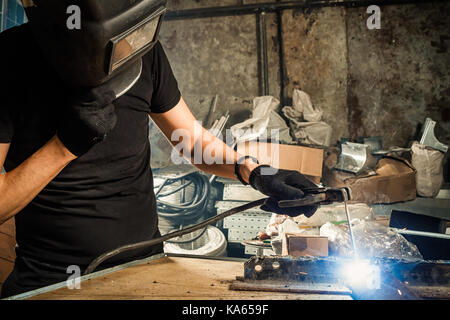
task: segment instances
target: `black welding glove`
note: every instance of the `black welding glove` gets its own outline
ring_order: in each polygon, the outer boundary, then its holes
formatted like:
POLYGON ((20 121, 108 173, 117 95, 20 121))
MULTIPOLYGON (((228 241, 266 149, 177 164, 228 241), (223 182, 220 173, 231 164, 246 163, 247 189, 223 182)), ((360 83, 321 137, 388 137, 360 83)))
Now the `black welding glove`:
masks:
POLYGON ((105 140, 117 123, 117 119, 114 105, 111 103, 116 99, 115 95, 112 91, 108 90, 106 86, 96 88, 87 90, 77 95, 62 112, 59 121, 57 135, 61 141, 71 153, 78 157, 82 156, 86 153, 95 145, 105 140))
POLYGON ((250 184, 253 188, 270 197, 261 208, 266 211, 288 216, 295 217, 303 214, 308 217, 312 216, 317 210, 319 206, 306 206, 291 208, 280 208, 278 205, 278 201, 285 200, 294 200, 304 198, 304 193, 301 189, 312 188, 316 188, 317 186, 303 175, 296 171, 278 169, 265 165, 261 165, 251 172, 249 180, 250 184))

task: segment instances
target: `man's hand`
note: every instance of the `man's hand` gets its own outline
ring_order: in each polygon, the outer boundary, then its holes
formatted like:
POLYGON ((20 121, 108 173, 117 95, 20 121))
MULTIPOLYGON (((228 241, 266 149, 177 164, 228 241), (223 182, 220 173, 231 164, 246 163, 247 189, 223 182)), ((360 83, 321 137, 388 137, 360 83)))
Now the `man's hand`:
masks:
POLYGON ((276 169, 266 165, 258 166, 258 167, 251 172, 249 180, 250 184, 253 188, 270 197, 262 207, 263 210, 293 217, 298 216, 303 214, 308 217, 312 216, 317 210, 319 206, 306 206, 295 208, 280 208, 278 205, 278 201, 285 200, 292 200, 304 198, 304 193, 302 189, 318 187, 314 183, 309 180, 303 175, 296 171, 276 169))
POLYGON ((101 86, 87 91, 75 98, 63 112, 59 122, 57 135, 61 141, 71 153, 78 157, 88 152, 92 147, 98 143, 103 142, 114 128, 117 122, 117 119, 114 106, 112 103, 115 99, 115 94, 111 91, 107 90, 105 86, 101 86))

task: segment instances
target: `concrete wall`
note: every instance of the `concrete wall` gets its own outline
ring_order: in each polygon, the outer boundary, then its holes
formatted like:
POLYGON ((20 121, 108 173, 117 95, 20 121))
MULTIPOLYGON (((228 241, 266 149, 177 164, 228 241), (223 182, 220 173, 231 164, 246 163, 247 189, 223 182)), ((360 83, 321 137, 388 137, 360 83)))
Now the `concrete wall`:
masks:
MULTIPOLYGON (((352 8, 334 7, 283 11, 282 15, 284 54, 286 70, 284 95, 290 97, 294 88, 300 88, 310 95, 314 103, 325 111, 324 120, 332 126, 334 131, 333 141, 338 141, 341 137, 382 136, 385 148, 393 146, 406 146, 417 136, 417 132, 427 115, 440 123, 435 133, 442 142, 450 144, 450 53, 448 49, 450 42, 450 3, 430 3, 382 7, 381 30, 368 30, 366 23, 369 16, 364 8, 352 8)), ((199 119, 206 117, 213 96, 219 94, 219 108, 224 111, 229 110, 233 116, 230 125, 248 117, 253 98, 261 92, 258 77, 257 27, 255 15, 168 21, 163 26, 161 37, 185 98, 199 119)), ((275 14, 268 14, 269 84, 271 95, 280 98, 279 40, 277 36, 277 20, 275 14)), ((168 0, 169 10, 174 10, 270 1, 207 0, 168 0)))
POLYGON ((348 31, 348 57, 349 65, 348 104, 351 122, 350 130, 351 136, 382 135, 387 146, 407 144, 415 135, 417 127, 427 116, 439 121, 440 126, 436 134, 446 143, 450 143, 450 53, 447 48, 450 44, 450 4, 427 4, 384 7, 382 13, 382 27, 380 31, 368 32, 362 18, 364 14, 364 9, 352 9, 347 11, 348 31))

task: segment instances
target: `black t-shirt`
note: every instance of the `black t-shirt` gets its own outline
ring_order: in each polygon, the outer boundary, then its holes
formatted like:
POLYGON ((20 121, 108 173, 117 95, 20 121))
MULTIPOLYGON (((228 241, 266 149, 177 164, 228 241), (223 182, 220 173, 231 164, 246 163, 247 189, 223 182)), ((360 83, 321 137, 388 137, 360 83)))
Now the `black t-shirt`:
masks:
MULTIPOLYGON (((117 125, 106 141, 93 147, 87 154, 72 162, 24 209, 16 217, 17 240, 20 254, 51 263, 86 265, 99 255, 123 245, 151 239, 159 235, 152 172, 150 166, 149 113, 162 113, 170 110, 179 102, 181 95, 175 78, 161 44, 157 44, 143 59, 143 71, 139 80, 130 91, 114 102, 118 119, 117 125)), ((46 62, 33 40, 27 24, 6 31, 0 35, 0 143, 12 143, 5 163, 6 172, 13 170, 40 148, 55 134, 57 114, 65 107, 68 92, 56 74, 46 62)), ((112 259, 108 263, 117 263, 144 257, 160 249, 160 247, 131 252, 112 259)))

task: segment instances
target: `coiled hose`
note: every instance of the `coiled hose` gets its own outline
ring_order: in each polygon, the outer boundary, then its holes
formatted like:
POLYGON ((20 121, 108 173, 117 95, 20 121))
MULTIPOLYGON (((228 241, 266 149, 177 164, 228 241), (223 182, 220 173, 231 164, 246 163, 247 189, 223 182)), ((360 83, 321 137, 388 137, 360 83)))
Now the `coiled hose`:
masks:
MULTIPOLYGON (((181 229, 187 225, 191 225, 195 222, 206 219, 208 201, 211 190, 210 184, 208 179, 205 175, 198 173, 193 173, 185 177, 172 179, 166 179, 159 185, 155 187, 156 191, 157 207, 158 215, 168 221, 171 227, 171 231, 181 229), (180 201, 175 201, 168 202, 167 198, 176 194, 180 195, 180 201), (186 195, 187 191, 189 186, 192 190, 192 196, 186 195), (169 189, 168 191, 164 192, 165 189, 169 189)), ((178 243, 188 243, 194 241, 199 238, 208 230, 205 228, 200 234, 193 238, 186 241, 174 240, 167 242, 178 243)))

